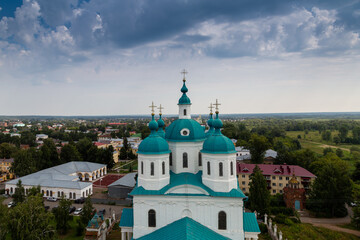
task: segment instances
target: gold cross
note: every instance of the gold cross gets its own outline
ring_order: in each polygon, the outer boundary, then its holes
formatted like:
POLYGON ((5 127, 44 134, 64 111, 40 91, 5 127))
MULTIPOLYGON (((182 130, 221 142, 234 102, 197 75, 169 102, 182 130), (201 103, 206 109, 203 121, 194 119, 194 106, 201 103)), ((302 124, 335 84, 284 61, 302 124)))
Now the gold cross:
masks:
POLYGON ((160 116, 162 113, 162 109, 164 109, 164 107, 162 107, 161 103, 159 108, 158 106, 160 116))
POLYGON ((157 106, 156 107, 152 101, 152 105, 148 107, 151 108, 152 114, 153 116, 154 114, 154 110, 157 106))
POLYGON ((207 108, 210 108, 210 114, 213 114, 213 108, 214 108, 212 103, 209 104, 211 105, 207 108))
POLYGON ((183 74, 183 79, 184 81, 186 77, 186 73, 187 75, 188 73, 184 68, 183 71, 180 73, 183 74))
POLYGON ((219 110, 219 105, 221 105, 218 101, 218 99, 216 99, 216 103, 214 104, 215 106, 216 111, 218 114, 219 110))

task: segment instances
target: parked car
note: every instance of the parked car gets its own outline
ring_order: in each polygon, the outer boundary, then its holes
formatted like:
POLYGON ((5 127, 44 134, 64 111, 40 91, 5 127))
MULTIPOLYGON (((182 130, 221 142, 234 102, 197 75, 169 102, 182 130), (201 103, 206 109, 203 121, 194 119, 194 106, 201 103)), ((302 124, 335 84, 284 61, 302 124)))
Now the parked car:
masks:
POLYGON ((11 197, 7 194, 2 194, 2 196, 6 198, 11 197))
POLYGON ((77 208, 73 206, 69 208, 69 214, 73 213, 76 209, 77 208))
POLYGON ((357 202, 352 202, 350 203, 351 207, 356 207, 357 206, 357 202))
POLYGON ((49 201, 56 202, 57 200, 57 198, 53 197, 48 197, 47 200, 49 201))
POLYGON ((100 211, 99 209, 99 214, 105 215, 106 210, 105 209, 101 209, 100 211))
POLYGON ((78 203, 80 204, 85 202, 85 198, 81 197, 82 198, 77 199, 73 202, 78 203))
POLYGON ((79 208, 74 211, 74 215, 78 215, 82 213, 81 212, 84 210, 81 208, 79 208))
POLYGON ((16 204, 12 201, 8 203, 8 208, 14 207, 16 204))

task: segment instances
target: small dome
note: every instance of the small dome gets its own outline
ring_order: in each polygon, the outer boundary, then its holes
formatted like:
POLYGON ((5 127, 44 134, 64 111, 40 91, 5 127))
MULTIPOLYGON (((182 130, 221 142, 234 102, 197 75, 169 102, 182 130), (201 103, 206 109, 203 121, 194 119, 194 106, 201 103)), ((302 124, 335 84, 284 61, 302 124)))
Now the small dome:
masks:
POLYGON ((217 114, 215 119, 213 123, 213 126, 215 129, 214 133, 206 139, 203 145, 203 149, 200 151, 204 153, 217 154, 223 154, 236 153, 234 144, 233 143, 229 138, 225 136, 221 133, 220 129, 223 125, 217 114))
POLYGON ((173 123, 169 125, 166 129, 165 137, 167 141, 181 141, 185 142, 202 141, 205 139, 205 132, 203 127, 196 121, 192 119, 178 119, 173 122, 173 123))
POLYGON ((159 129, 158 127, 158 129, 157 133, 160 137, 165 138, 165 133, 163 129, 163 128, 165 125, 164 120, 163 122, 162 117, 160 114, 160 119, 157 121, 159 129))
POLYGON ((207 123, 209 127, 209 128, 205 135, 206 135, 206 138, 210 137, 214 132, 213 123, 214 121, 212 117, 212 114, 210 114, 210 117, 208 121, 207 122, 207 123))
POLYGON ((182 94, 183 93, 180 99, 179 100, 178 104, 181 105, 186 105, 191 104, 191 102, 189 98, 186 94, 187 91, 188 93, 188 88, 186 86, 185 81, 185 79, 182 87, 181 90, 182 94))
POLYGON ((169 147, 168 144, 163 137, 161 137, 157 134, 156 130, 158 126, 158 123, 154 120, 154 116, 152 116, 152 119, 149 124, 149 127, 151 131, 151 134, 141 142, 138 149, 138 153, 141 154, 163 154, 170 153, 169 147))
POLYGON ((157 122, 159 128, 161 128, 165 126, 165 124, 161 117, 161 116, 160 114, 160 118, 157 122))

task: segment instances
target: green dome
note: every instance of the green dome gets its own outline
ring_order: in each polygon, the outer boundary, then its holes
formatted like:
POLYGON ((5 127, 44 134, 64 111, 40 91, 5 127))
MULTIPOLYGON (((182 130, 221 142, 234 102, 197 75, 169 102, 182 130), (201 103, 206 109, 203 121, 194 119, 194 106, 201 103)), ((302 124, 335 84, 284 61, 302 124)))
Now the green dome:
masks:
POLYGON ((168 141, 193 142, 198 141, 202 141, 205 139, 205 135, 204 128, 196 121, 192 119, 177 119, 171 124, 166 128, 165 139, 168 141))
POLYGON ((157 133, 160 137, 165 138, 165 133, 163 129, 163 128, 165 125, 164 121, 162 119, 162 115, 160 115, 160 117, 158 121, 157 120, 158 126, 159 127, 157 133))
POLYGON ((151 129, 151 134, 141 142, 138 149, 138 153, 141 154, 163 154, 170 153, 169 147, 168 144, 163 137, 160 137, 156 131, 158 125, 154 119, 154 116, 152 116, 152 121, 150 121, 149 125, 150 131, 151 129))
POLYGON ((209 121, 208 119, 207 123, 209 127, 209 130, 207 131, 205 135, 206 135, 206 138, 210 137, 214 132, 213 121, 214 121, 212 117, 212 112, 210 115, 209 121))
POLYGON ((234 144, 233 143, 229 138, 225 136, 221 133, 220 129, 223 125, 217 114, 216 118, 213 123, 213 125, 215 129, 214 133, 206 139, 203 145, 203 149, 200 151, 204 153, 217 154, 223 154, 236 153, 234 144))
POLYGON ((181 87, 181 92, 183 93, 180 99, 179 100, 178 104, 181 105, 186 105, 191 104, 191 102, 187 95, 186 96, 186 92, 188 92, 188 90, 185 83, 185 79, 184 81, 182 89, 181 87))

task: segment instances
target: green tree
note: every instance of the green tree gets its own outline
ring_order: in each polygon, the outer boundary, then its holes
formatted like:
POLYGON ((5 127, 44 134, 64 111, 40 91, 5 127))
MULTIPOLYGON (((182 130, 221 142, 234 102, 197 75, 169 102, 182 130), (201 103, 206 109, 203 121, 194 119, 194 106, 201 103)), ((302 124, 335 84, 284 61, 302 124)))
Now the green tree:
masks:
MULTIPOLYGON (((352 224, 356 226, 358 229, 360 226, 360 206, 358 205, 352 208, 353 212, 353 215, 351 219, 352 224)), ((358 204, 360 203, 360 185, 358 184, 354 184, 353 188, 352 197, 353 198, 352 200, 358 204)))
POLYGON ((355 164, 355 169, 352 174, 352 177, 353 181, 357 182, 359 181, 360 183, 360 161, 357 161, 355 164))
POLYGON ((331 131, 327 130, 328 131, 323 131, 321 137, 322 135, 322 140, 327 141, 331 141, 331 131))
POLYGON ((348 126, 346 125, 342 125, 339 129, 339 137, 341 140, 341 142, 344 142, 347 136, 348 132, 348 126))
POLYGON ((333 153, 333 149, 330 147, 326 147, 328 148, 324 148, 323 151, 323 155, 325 156, 329 153, 333 153))
POLYGON ((266 213, 268 213, 270 201, 270 194, 267 188, 267 183, 265 178, 262 174, 260 168, 256 165, 250 177, 251 181, 250 183, 249 196, 250 206, 253 211, 255 210, 262 215, 266 213))
POLYGON ((39 163, 38 169, 42 169, 58 165, 60 164, 59 156, 56 148, 55 144, 52 139, 45 139, 44 142, 43 146, 40 149, 41 157, 39 163))
POLYGON ((82 160, 85 161, 89 161, 90 149, 93 147, 97 148, 94 146, 89 138, 81 138, 76 145, 76 147, 81 156, 82 160))
POLYGON ((8 231, 7 225, 8 213, 8 209, 3 203, 4 198, 0 198, 0 239, 6 239, 6 235, 8 231))
POLYGON ((42 196, 41 193, 41 188, 39 184, 38 186, 34 186, 30 188, 28 193, 27 196, 27 197, 32 196, 42 196))
POLYGON ((72 217, 69 213, 69 212, 71 205, 71 201, 62 197, 59 202, 59 206, 54 210, 54 214, 56 221, 56 228, 60 233, 61 234, 66 234, 68 230, 70 227, 69 222, 72 218, 72 217))
POLYGON ((0 144, 0 158, 4 158, 8 159, 14 156, 18 150, 18 148, 13 145, 10 144, 5 142, 0 144))
POLYGON ((124 137, 123 146, 120 150, 119 159, 122 160, 127 160, 136 158, 137 157, 133 154, 131 146, 126 137, 124 137))
POLYGON ((55 232, 51 225, 52 218, 52 214, 45 211, 42 198, 38 196, 30 196, 24 202, 17 205, 9 212, 9 216, 7 222, 7 226, 11 236, 11 239, 24 240, 49 240, 54 239, 54 234, 55 232))
POLYGON ((17 180, 19 181, 17 182, 14 194, 12 196, 15 203, 18 204, 24 201, 25 199, 25 190, 22 184, 22 181, 21 180, 17 180))
POLYGON ((33 148, 31 148, 27 150, 22 150, 18 151, 14 157, 14 161, 11 167, 11 171, 12 171, 18 176, 24 176, 35 172, 38 170, 36 166, 36 162, 39 158, 39 153, 33 148))
POLYGON ((86 226, 93 216, 93 213, 94 209, 91 201, 90 196, 88 196, 85 201, 83 206, 83 210, 81 214, 81 218, 80 218, 82 223, 86 226))
POLYGON ((266 137, 257 135, 258 134, 252 134, 250 139, 246 147, 250 150, 251 156, 251 162, 254 163, 262 163, 264 159, 264 155, 266 150, 269 149, 270 145, 266 137))
POLYGON ((336 155, 340 158, 342 158, 344 156, 343 151, 339 148, 337 148, 336 151, 336 155))
POLYGON ((65 144, 67 145, 63 146, 60 154, 60 159, 61 163, 65 163, 75 161, 82 161, 81 156, 79 152, 76 147, 72 144, 65 144))
POLYGON ((349 168, 348 164, 333 153, 328 153, 327 155, 312 164, 311 167, 317 177, 315 180, 310 193, 308 208, 317 213, 323 213, 330 217, 338 216, 342 216, 346 215, 345 203, 351 201, 352 187, 352 182, 350 178, 349 168))

